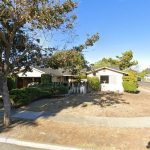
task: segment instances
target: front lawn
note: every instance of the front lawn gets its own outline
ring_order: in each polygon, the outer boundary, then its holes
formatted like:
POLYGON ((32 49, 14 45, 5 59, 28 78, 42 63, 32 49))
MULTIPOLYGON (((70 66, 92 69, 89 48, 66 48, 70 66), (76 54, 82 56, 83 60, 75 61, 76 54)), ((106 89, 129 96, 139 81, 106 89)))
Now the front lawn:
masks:
POLYGON ((150 93, 147 93, 142 91, 141 93, 135 94, 126 93, 122 94, 108 93, 99 93, 80 95, 73 95, 69 97, 61 99, 43 99, 32 103, 26 107, 23 108, 25 109, 35 111, 47 111, 51 112, 55 115, 60 114, 68 114, 84 116, 99 116, 120 117, 127 117, 146 116, 150 116, 150 110, 149 106, 150 102, 149 96, 150 98, 150 93))
POLYGON ((68 146, 82 148, 85 150, 147 150, 146 146, 150 140, 150 130, 149 128, 145 129, 135 129, 127 128, 123 129, 115 128, 104 128, 94 125, 87 125, 72 123, 68 123, 52 121, 44 119, 40 119, 35 122, 31 123, 32 122, 26 123, 28 122, 21 123, 19 122, 14 125, 7 131, 0 134, 2 136, 4 136, 12 138, 16 138, 20 140, 24 140, 28 141, 44 143, 68 146))

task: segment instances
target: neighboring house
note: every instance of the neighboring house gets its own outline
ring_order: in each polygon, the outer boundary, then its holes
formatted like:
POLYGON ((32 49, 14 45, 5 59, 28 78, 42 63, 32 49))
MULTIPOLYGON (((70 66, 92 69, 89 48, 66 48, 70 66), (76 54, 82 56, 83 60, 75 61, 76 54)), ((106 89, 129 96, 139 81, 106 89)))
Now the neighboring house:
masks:
POLYGON ((76 75, 72 75, 69 71, 63 69, 59 69, 45 68, 38 67, 34 67, 33 66, 32 71, 29 71, 25 73, 20 73, 18 74, 17 83, 17 87, 20 88, 25 87, 30 83, 35 82, 39 82, 40 84, 41 80, 41 75, 44 74, 50 74, 52 77, 52 82, 67 83, 77 77, 76 75))
POLYGON ((122 83, 123 81, 123 77, 124 75, 128 75, 128 74, 119 70, 111 68, 105 67, 101 67, 103 68, 95 69, 97 70, 87 72, 87 77, 91 77, 95 76, 99 78, 100 82, 101 91, 107 91, 122 92, 124 91, 122 83))
POLYGON ((150 74, 146 74, 144 78, 146 82, 147 81, 150 81, 150 74))

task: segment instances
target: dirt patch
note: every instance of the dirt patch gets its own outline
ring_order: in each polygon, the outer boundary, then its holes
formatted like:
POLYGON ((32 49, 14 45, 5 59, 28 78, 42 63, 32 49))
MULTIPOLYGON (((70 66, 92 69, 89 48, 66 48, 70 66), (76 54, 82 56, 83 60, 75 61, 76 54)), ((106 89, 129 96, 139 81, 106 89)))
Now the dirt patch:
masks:
POLYGON ((150 98, 150 93, 145 92, 141 91, 143 92, 141 92, 137 94, 123 93, 125 94, 108 93, 97 93, 81 95, 74 95, 67 98, 61 99, 45 99, 38 101, 35 102, 24 108, 24 109, 34 111, 48 111, 56 115, 59 114, 66 114, 79 115, 88 116, 88 115, 92 116, 121 117, 127 117, 146 116, 150 116, 150 111, 149 107, 150 101, 149 96, 150 98))
POLYGON ((85 149, 96 150, 127 150, 125 149, 132 150, 146 150, 147 145, 150 140, 150 129, 130 129, 108 128, 103 128, 93 125, 83 125, 72 123, 67 123, 52 121, 48 121, 44 119, 39 119, 41 120, 38 120, 32 124, 26 124, 19 124, 15 123, 15 125, 8 130, 0 134, 2 136, 21 139, 22 140, 45 143, 51 143, 60 145, 77 147, 85 149))

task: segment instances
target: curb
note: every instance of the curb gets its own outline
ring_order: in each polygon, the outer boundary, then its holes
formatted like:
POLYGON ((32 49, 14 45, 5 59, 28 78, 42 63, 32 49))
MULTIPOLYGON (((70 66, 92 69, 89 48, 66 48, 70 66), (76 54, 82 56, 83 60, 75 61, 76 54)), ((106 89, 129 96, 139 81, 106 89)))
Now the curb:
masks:
POLYGON ((35 148, 49 150, 82 150, 80 149, 69 147, 60 146, 54 145, 44 144, 31 142, 23 141, 15 139, 3 137, 0 137, 0 143, 10 144, 15 145, 26 147, 35 148))

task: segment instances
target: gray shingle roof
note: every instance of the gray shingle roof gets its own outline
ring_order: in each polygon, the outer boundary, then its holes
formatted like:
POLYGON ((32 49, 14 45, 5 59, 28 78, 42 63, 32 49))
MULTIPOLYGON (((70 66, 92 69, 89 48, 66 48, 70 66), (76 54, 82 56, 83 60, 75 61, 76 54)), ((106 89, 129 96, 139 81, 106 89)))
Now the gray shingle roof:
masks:
POLYGON ((50 74, 54 76, 75 76, 73 75, 67 70, 61 69, 63 68, 56 69, 48 68, 44 68, 36 66, 37 67, 33 67, 44 72, 47 74, 50 74))
MULTIPOLYGON (((103 67, 93 70, 96 72, 101 70, 106 69, 116 72, 126 75, 127 75, 129 74, 125 72, 117 69, 113 69, 112 67, 103 67)), ((88 74, 93 73, 92 69, 91 71, 86 72, 86 74, 88 74)))

